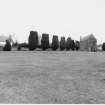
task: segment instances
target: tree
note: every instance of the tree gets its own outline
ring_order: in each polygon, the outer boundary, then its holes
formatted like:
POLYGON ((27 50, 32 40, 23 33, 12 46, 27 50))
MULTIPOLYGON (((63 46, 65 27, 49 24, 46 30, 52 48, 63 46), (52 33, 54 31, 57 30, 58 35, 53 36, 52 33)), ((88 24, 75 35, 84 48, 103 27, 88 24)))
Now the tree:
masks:
POLYGON ((63 50, 65 50, 66 45, 65 41, 65 37, 61 37, 60 44, 60 48, 61 52, 63 50))
POLYGON ((80 43, 81 42, 77 41, 75 43, 75 49, 78 51, 80 48, 80 43))
POLYGON ((21 45, 19 44, 17 48, 18 51, 22 50, 21 49, 21 45))
POLYGON ((3 51, 11 51, 12 48, 10 43, 9 40, 6 40, 6 43, 3 49, 3 51))
POLYGON ((72 38, 68 37, 66 43, 66 50, 70 50, 70 47, 71 39, 72 38))
POLYGON ((49 34, 43 33, 45 34, 42 34, 41 44, 41 48, 44 50, 48 49, 50 47, 49 42, 49 34))
POLYGON ((75 44, 74 40, 71 40, 70 47, 70 49, 74 51, 75 49, 75 44))
POLYGON ((57 50, 59 46, 58 36, 54 35, 53 35, 51 48, 53 49, 51 50, 57 50))
POLYGON ((38 33, 35 31, 30 31, 30 34, 28 40, 29 50, 32 51, 36 49, 38 45, 38 33))
POLYGON ((102 46, 102 50, 105 51, 105 43, 103 43, 102 46))

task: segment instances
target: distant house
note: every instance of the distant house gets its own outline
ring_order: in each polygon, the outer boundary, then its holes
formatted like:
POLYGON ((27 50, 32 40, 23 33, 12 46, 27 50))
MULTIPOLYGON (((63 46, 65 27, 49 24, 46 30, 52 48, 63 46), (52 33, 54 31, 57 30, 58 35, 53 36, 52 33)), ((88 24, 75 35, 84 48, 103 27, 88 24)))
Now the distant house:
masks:
POLYGON ((85 51, 96 51, 97 49, 97 41, 94 35, 92 34, 89 35, 82 38, 80 38, 80 50, 85 51))
POLYGON ((5 45, 7 39, 8 40, 11 42, 12 42, 12 40, 11 36, 9 36, 1 35, 0 38, 0 50, 2 50, 5 45))
POLYGON ((3 35, 1 35, 0 38, 0 47, 3 47, 5 45, 5 41, 9 38, 3 35))

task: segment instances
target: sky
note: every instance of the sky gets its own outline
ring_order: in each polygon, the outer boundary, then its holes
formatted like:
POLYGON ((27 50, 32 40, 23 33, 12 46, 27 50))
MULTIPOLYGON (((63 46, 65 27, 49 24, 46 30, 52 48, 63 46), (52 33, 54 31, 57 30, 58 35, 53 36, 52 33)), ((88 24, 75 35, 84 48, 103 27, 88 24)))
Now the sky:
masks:
POLYGON ((75 40, 80 40, 80 36, 82 36, 82 37, 90 34, 93 33, 97 39, 98 43, 103 43, 105 40, 105 0, 0 0, 0 35, 5 35, 14 34, 16 40, 17 38, 18 42, 27 42, 28 37, 31 30, 38 31, 40 36, 43 33, 48 33, 50 36, 55 35, 68 37, 68 36, 75 40))

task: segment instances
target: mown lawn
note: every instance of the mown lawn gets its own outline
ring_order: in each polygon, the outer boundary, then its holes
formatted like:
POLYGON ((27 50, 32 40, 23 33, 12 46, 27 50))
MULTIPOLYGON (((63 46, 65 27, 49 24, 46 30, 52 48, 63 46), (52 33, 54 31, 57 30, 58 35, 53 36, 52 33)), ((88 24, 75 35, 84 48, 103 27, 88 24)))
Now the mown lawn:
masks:
POLYGON ((105 104, 105 53, 103 52, 92 53, 90 52, 73 52, 61 51, 63 52, 58 51, 52 52, 54 51, 33 51, 35 52, 24 51, 16 52, 18 51, 8 52, 2 52, 1 50, 0 55, 0 103, 44 103, 49 103, 72 104, 79 104, 83 103, 90 104, 94 103, 97 104, 105 104))

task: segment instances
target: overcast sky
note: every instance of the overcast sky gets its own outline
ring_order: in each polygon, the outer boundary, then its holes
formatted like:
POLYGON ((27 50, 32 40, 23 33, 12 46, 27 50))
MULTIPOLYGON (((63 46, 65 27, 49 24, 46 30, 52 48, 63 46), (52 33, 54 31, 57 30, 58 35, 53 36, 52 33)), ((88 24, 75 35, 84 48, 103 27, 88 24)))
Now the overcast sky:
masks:
POLYGON ((51 35, 56 34, 54 35, 65 36, 71 36, 73 39, 78 40, 80 39, 80 36, 84 36, 93 33, 96 37, 98 41, 98 43, 103 43, 101 42, 105 41, 105 0, 0 0, 0 35, 4 34, 5 35, 15 33, 15 35, 18 41, 21 42, 27 41, 27 40, 29 33, 30 30, 35 30, 39 32, 40 33, 48 33, 51 35))

